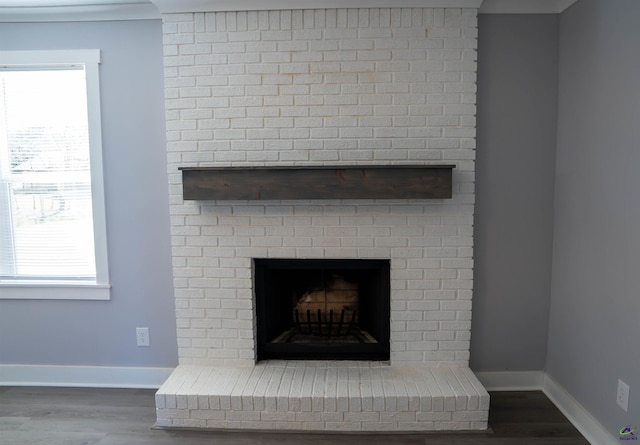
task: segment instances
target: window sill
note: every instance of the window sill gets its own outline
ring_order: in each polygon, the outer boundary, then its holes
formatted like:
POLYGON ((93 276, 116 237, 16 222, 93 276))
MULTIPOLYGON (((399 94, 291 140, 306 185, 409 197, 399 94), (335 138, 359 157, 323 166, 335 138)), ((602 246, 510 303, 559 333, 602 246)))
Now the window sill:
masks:
POLYGON ((89 281, 48 281, 44 280, 20 281, 0 280, 0 299, 13 299, 20 300, 24 299, 37 300, 110 300, 110 295, 111 285, 89 281))

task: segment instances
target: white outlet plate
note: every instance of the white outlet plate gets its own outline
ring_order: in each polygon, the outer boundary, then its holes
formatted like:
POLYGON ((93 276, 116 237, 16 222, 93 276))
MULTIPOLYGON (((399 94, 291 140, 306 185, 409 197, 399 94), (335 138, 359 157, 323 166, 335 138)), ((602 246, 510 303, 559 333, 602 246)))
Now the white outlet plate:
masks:
POLYGON ((137 346, 141 346, 146 347, 150 346, 149 332, 149 328, 145 327, 138 327, 137 329, 136 327, 137 346))
POLYGON ((616 400, 617 404, 626 412, 628 410, 629 396, 630 387, 625 383, 621 380, 618 380, 618 384, 616 400))

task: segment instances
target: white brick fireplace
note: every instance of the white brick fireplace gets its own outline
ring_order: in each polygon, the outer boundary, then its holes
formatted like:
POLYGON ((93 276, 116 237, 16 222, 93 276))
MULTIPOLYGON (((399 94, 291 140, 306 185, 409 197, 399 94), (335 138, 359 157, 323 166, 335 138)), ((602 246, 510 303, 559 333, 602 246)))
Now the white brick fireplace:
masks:
POLYGON ((391 431, 486 428, 488 395, 468 368, 473 274, 473 240, 477 8, 357 8, 253 11, 229 11, 163 14, 167 127, 175 298, 180 366, 157 393, 158 426, 244 429, 391 431), (390 259, 390 361, 256 361, 256 332, 253 260, 260 258, 338 259, 390 259), (452 199, 393 199, 254 201, 184 201, 180 167, 421 165, 454 163, 452 199))

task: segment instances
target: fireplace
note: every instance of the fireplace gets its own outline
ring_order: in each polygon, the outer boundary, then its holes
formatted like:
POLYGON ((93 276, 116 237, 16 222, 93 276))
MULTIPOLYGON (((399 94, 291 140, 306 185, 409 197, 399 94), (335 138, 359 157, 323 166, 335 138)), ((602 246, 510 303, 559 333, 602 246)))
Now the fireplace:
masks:
POLYGON ((169 186, 179 366, 156 394, 158 426, 173 427, 306 431, 415 431, 486 428, 489 396, 468 367, 473 285, 473 250, 477 7, 481 0, 427 2, 434 7, 404 7, 385 1, 390 7, 187 12, 163 14, 169 186))
POLYGON ((390 260, 332 259, 254 259, 257 327, 257 359, 308 359, 389 360, 390 260))

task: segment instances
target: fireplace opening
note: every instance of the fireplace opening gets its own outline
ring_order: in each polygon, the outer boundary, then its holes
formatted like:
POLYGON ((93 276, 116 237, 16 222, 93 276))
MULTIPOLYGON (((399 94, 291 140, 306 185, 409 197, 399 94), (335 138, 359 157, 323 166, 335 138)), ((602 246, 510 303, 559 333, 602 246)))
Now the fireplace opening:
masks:
POLYGON ((389 360, 390 290, 390 260, 326 259, 254 259, 255 279, 254 286, 256 301, 257 329, 257 350, 258 360, 272 359, 339 360, 389 360))

